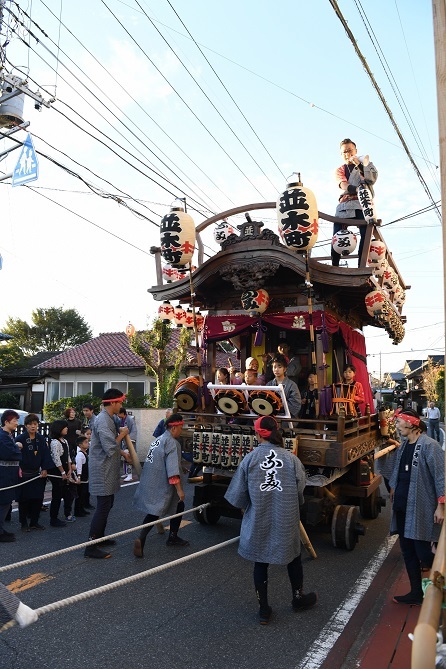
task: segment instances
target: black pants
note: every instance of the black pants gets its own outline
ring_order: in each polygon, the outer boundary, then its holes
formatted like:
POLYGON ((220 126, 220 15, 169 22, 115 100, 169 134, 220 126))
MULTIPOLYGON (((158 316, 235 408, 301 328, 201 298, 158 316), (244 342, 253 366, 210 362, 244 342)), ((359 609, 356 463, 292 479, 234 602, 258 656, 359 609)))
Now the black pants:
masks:
MULTIPOLYGON (((182 520, 182 516, 178 516, 180 517, 175 518, 170 521, 170 532, 176 534, 178 531, 182 520)), ((140 538, 142 545, 144 545, 146 538, 152 527, 141 529, 140 538)), ((159 517, 151 514, 147 514, 144 519, 143 524, 154 522, 159 519, 159 517)), ((177 506, 176 513, 182 513, 185 507, 184 502, 180 501, 177 506)))
POLYGON ((30 525, 35 526, 38 524, 41 509, 43 501, 43 496, 41 497, 24 500, 19 501, 18 505, 19 513, 19 521, 21 525, 26 525, 29 517, 30 521, 30 525))
POLYGON ((67 481, 65 481, 60 477, 57 478, 51 478, 52 486, 52 498, 50 508, 50 520, 57 520, 61 502, 62 498, 64 502, 64 514, 67 518, 71 513, 73 497, 67 481))
POLYGON ((84 511, 86 506, 89 505, 89 491, 87 482, 82 482, 78 487, 78 497, 75 501, 74 510, 76 515, 84 511))
MULTIPOLYGON (((299 555, 291 562, 287 566, 288 575, 293 591, 294 592, 301 589, 303 585, 303 571, 301 561, 301 556, 299 555)), ((268 581, 268 571, 269 563, 254 562, 254 583, 256 588, 268 581)))
POLYGON ((434 556, 432 552, 431 543, 427 541, 409 539, 404 536, 404 531, 406 515, 402 510, 401 512, 395 512, 396 521, 401 551, 409 578, 412 592, 421 593, 421 567, 426 568, 432 567, 434 556))
POLYGON ((97 502, 95 512, 92 519, 90 529, 90 538, 99 538, 104 536, 109 514, 114 504, 114 495, 109 495, 105 496, 97 496, 97 502))
MULTIPOLYGON (((368 226, 359 226, 360 236, 360 242, 358 252, 358 268, 359 265, 365 240, 365 233, 368 226)), ((339 266, 341 255, 332 248, 331 250, 332 266, 339 266)), ((355 218, 360 220, 364 220, 364 216, 362 210, 356 208, 355 212, 356 214, 355 218)), ((345 226, 335 223, 333 227, 333 236, 345 226)), ((350 221, 355 219, 346 219, 346 224, 350 221)))

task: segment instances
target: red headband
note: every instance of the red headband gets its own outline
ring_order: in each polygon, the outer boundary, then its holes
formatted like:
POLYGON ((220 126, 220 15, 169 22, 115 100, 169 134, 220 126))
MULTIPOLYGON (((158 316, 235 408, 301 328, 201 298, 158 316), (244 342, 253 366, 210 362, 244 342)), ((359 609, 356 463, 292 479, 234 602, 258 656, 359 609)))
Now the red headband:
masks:
MULTIPOLYGON (((262 428, 260 424, 264 416, 260 416, 254 423, 254 428, 257 433, 263 438, 267 438, 271 435, 272 431, 271 429, 262 428)), ((277 429, 277 423, 274 418, 273 419, 275 423, 275 428, 273 429, 277 429)))
POLYGON ((126 395, 122 395, 122 396, 115 398, 107 399, 103 399, 102 402, 104 404, 109 404, 117 402, 124 402, 126 399, 126 395))
POLYGON ((183 420, 179 421, 171 422, 167 424, 167 428, 169 428, 173 426, 177 426, 185 424, 184 423, 184 421, 183 420))
POLYGON ((394 420, 398 419, 399 418, 405 421, 414 426, 419 426, 420 422, 420 418, 406 414, 401 410, 396 412, 394 416, 394 420))

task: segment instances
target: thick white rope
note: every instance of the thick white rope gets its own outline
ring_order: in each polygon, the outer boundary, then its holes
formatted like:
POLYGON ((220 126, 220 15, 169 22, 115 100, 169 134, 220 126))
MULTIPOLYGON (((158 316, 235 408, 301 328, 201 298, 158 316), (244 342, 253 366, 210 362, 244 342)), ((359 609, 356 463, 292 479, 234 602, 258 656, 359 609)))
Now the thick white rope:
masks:
MULTIPOLYGON (((62 477, 55 475, 48 474, 46 477, 41 477, 43 476, 39 475, 28 480, 14 485, 2 488, 0 488, 0 492, 7 490, 8 490, 22 486, 32 482, 38 479, 56 478, 62 480, 62 477)), ((70 481, 67 478, 67 482, 71 482, 76 485, 78 484, 74 481, 70 481)), ((80 484, 85 484, 89 482, 90 481, 81 481, 80 484)))
POLYGON ((99 538, 91 540, 46 554, 38 556, 0 567, 0 573, 15 568, 31 564, 83 548, 89 546, 100 543, 107 539, 111 539, 146 528, 151 527, 157 524, 197 511, 201 511, 210 505, 210 502, 202 505, 186 510, 176 514, 128 529, 124 530, 99 538))
MULTIPOLYGON (((234 538, 221 543, 196 552, 190 555, 182 557, 172 561, 105 585, 52 603, 36 609, 35 611, 39 617, 47 613, 52 612, 70 605, 113 590, 117 588, 137 581, 148 576, 156 574, 194 559, 228 546, 238 541, 240 537, 238 536, 234 538)), ((0 632, 3 632, 16 624, 16 620, 11 620, 1 628, 0 632)))

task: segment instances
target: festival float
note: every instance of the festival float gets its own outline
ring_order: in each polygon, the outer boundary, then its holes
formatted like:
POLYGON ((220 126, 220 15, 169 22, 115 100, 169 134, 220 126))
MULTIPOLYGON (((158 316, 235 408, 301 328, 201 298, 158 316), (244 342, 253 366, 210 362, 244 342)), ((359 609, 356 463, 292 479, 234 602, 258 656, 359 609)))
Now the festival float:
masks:
POLYGON ((239 206, 211 217, 195 227, 183 203, 175 202, 169 214, 162 218, 160 247, 151 247, 156 260, 157 284, 148 290, 160 304, 159 318, 182 325, 188 305, 197 341, 198 375, 179 380, 175 393, 175 408, 184 415, 183 448, 192 451, 195 465, 202 468, 202 475, 194 478, 194 506, 211 503, 194 517, 203 524, 216 524, 221 516, 240 517, 240 511, 226 503, 223 496, 240 461, 256 444, 253 422, 260 415, 274 415, 283 431, 284 446, 297 454, 306 469, 305 508, 302 517, 307 527, 321 523, 330 525, 333 544, 352 551, 364 529, 359 519, 376 519, 384 502, 379 493, 381 476, 375 472, 375 452, 385 445, 386 420, 376 414, 367 369, 364 327, 369 325, 386 330, 395 345, 403 339, 405 318, 401 314, 407 288, 380 233, 380 221, 374 217, 372 200, 364 194, 365 220, 337 219, 318 210, 315 195, 301 183, 300 174, 291 178, 276 201, 239 206), (247 357, 257 358, 262 373, 262 355, 274 351, 285 340, 299 360, 301 368, 297 384, 302 392, 310 372, 317 376, 318 401, 315 419, 292 418, 282 386, 215 385, 218 347, 225 343, 236 352, 237 366, 244 372, 247 357), (345 226, 331 241, 340 255, 356 258, 358 267, 331 267, 330 258, 315 255, 320 220, 345 226), (344 383, 342 372, 349 362, 356 367, 356 380, 363 385, 365 401, 359 406, 352 400, 351 387, 344 383), (221 250, 205 261, 202 235, 210 225, 221 250), (354 256, 356 236, 349 227, 366 226, 363 257, 354 256), (278 224, 265 226, 260 217, 276 209, 278 224), (198 256, 197 267, 190 265, 195 248, 198 256))

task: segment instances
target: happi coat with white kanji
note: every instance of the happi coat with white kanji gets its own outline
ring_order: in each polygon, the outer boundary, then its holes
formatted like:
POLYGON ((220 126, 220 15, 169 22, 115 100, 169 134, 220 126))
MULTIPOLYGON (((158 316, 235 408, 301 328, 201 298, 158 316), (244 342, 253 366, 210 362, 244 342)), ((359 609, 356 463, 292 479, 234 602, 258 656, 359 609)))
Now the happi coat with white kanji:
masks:
MULTIPOLYGON (((444 454, 440 445, 424 433, 418 437, 411 463, 409 489, 407 499, 404 538, 423 541, 438 541, 442 525, 434 523, 434 515, 438 502, 438 498, 442 497, 445 493, 444 454)), ((407 444, 407 439, 403 439, 401 445, 397 451, 396 460, 389 484, 393 490, 397 487, 401 457, 407 444)), ((392 513, 390 534, 396 534, 397 530, 395 513, 392 513)))
POLYGON ((287 564, 301 553, 299 524, 300 518, 299 508, 303 503, 303 492, 305 485, 305 473, 303 465, 295 455, 281 447, 264 441, 246 456, 238 467, 225 496, 226 500, 234 506, 244 510, 238 553, 246 559, 256 562, 279 564, 287 564))
POLYGON ((134 495, 133 506, 144 513, 160 517, 176 513, 179 497, 175 485, 169 483, 169 478, 182 475, 181 458, 181 448, 179 442, 172 436, 170 431, 166 430, 163 434, 151 443, 142 471, 139 484, 134 495))

